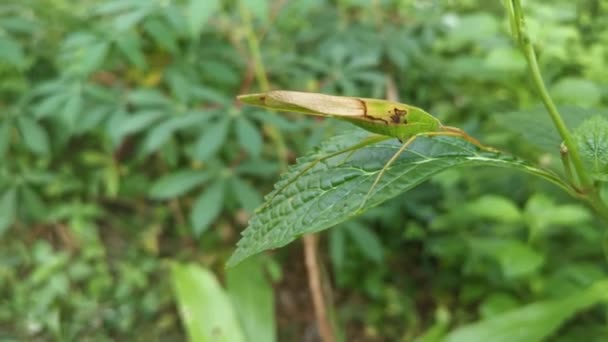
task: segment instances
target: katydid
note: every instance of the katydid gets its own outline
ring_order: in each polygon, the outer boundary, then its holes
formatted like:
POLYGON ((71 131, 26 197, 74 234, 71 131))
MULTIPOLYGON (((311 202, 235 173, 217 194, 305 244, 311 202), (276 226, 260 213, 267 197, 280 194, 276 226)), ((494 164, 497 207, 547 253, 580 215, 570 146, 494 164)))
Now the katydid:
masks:
POLYGON ((459 137, 468 141, 485 150, 494 150, 484 146, 478 141, 458 128, 442 125, 439 120, 423 110, 413 106, 385 100, 365 98, 335 96, 316 93, 278 90, 263 93, 240 95, 238 99, 247 104, 277 110, 321 116, 328 116, 347 121, 375 134, 355 145, 320 158, 312 162, 283 186, 277 190, 266 203, 270 203, 272 199, 304 173, 314 167, 317 163, 344 153, 351 152, 368 145, 396 137, 402 144, 398 151, 388 160, 376 177, 359 208, 362 209, 385 172, 416 138, 420 136, 450 136, 459 137))

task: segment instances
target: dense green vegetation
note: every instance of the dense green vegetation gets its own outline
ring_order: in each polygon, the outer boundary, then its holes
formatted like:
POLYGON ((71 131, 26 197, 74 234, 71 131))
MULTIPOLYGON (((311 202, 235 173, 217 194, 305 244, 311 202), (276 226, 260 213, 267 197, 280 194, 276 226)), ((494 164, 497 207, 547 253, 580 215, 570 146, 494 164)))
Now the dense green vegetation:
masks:
MULTIPOLYGON (((318 256, 332 330, 344 340, 391 341, 555 340, 608 339, 607 295, 605 182, 608 178, 608 110, 602 109, 608 101, 608 4, 600 0, 525 2, 527 28, 547 87, 574 138, 589 178, 589 187, 575 168, 563 167, 559 136, 541 100, 503 1, 325 0, 302 1, 240 0, 141 1, 137 0, 4 0, 0 6, 0 335, 10 340, 175 340, 278 341, 318 340, 317 322, 300 242, 249 259, 235 268, 224 268, 243 230, 283 172, 297 170, 306 161, 359 141, 367 133, 335 120, 316 120, 296 114, 280 114, 237 104, 234 95, 276 88, 365 97, 391 98, 423 108, 448 125, 460 127, 484 143, 505 151, 495 162, 507 161, 511 167, 454 167, 384 191, 362 215, 355 216, 344 206, 330 218, 285 211, 282 224, 319 230, 338 225, 319 234, 318 256), (520 170, 539 167, 563 180, 564 188, 520 170), (287 167, 305 154, 296 168, 287 167)), ((466 142, 445 137, 417 142, 415 148, 434 157, 466 147, 466 142)), ((377 169, 388 157, 366 148, 356 153, 357 167, 377 169)), ((387 153, 399 147, 392 140, 379 147, 387 153)), ((280 246, 290 239, 264 245, 259 250, 280 246)))

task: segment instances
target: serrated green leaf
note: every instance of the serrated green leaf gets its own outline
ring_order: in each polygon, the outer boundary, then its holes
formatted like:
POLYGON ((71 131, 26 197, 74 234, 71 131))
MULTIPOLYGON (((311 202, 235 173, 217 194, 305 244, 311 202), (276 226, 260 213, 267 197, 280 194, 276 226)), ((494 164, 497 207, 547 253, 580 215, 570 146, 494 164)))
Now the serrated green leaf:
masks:
POLYGON ((239 325, 230 299, 217 280, 213 273, 195 264, 183 264, 173 263, 171 275, 179 311, 190 341, 203 342, 238 342, 245 341, 242 329, 239 325))
POLYGON ((196 143, 194 153, 196 158, 202 161, 205 161, 214 155, 224 144, 226 140, 231 120, 228 118, 223 118, 218 121, 209 125, 201 135, 196 143))
POLYGON ((183 171, 179 171, 165 176, 155 182, 152 186, 149 192, 149 197, 156 199, 166 199, 179 196, 202 184, 210 178, 209 174, 202 171, 192 170, 185 170, 183 171))
POLYGON ((227 270, 226 277, 227 289, 248 341, 266 341, 271 342, 276 340, 276 328, 274 308, 275 307, 273 290, 269 282, 264 275, 264 265, 257 258, 253 258, 236 267, 227 270))
POLYGON ((594 178, 598 180, 608 181, 608 120, 599 115, 597 115, 587 119, 575 130, 574 135, 575 140, 582 158, 588 169, 594 178))
POLYGON ((197 199, 192 207, 190 216, 194 234, 198 236, 208 229, 210 225, 219 215, 223 206, 223 201, 225 189, 225 183, 221 181, 217 181, 202 192, 197 199))
POLYGON ((220 4, 219 0, 189 0, 189 4, 188 6, 186 15, 187 15, 190 32, 192 38, 197 38, 200 33, 210 17, 218 10, 220 4))
POLYGON ((0 198, 0 237, 4 234, 10 225, 13 224, 16 218, 17 210, 17 192, 15 188, 12 188, 5 191, 0 198))
POLYGON ((235 121, 235 130, 237 138, 241 146, 253 157, 258 157, 261 153, 263 145, 262 137, 259 131, 255 125, 250 121, 245 118, 241 117, 235 121))
POLYGON ((592 306, 599 302, 607 301, 608 282, 604 280, 597 282, 587 289, 558 299, 541 301, 518 308, 482 321, 461 327, 450 333, 446 338, 445 342, 459 342, 482 341, 504 342, 521 341, 532 342, 544 340, 550 336, 562 325, 575 314, 592 306))
POLYGON ((268 249, 282 247, 303 234, 315 232, 329 228, 416 186, 433 175, 450 168, 466 166, 492 166, 505 167, 538 175, 568 190, 564 182, 551 173, 534 167, 520 160, 498 153, 481 152, 473 145, 460 139, 447 137, 419 138, 413 143, 409 150, 401 155, 385 173, 361 210, 362 201, 383 166, 401 146, 398 141, 387 141, 364 147, 349 155, 340 155, 317 164, 290 184, 290 180, 313 161, 325 155, 342 150, 359 142, 369 135, 359 131, 333 138, 317 152, 299 160, 275 186, 277 188, 287 185, 282 192, 274 197, 268 196, 270 202, 262 207, 251 220, 241 239, 235 252, 229 261, 229 265, 234 265, 247 257, 268 249))
POLYGON ((25 145, 30 151, 39 155, 46 155, 50 152, 49 145, 49 140, 48 135, 45 129, 41 126, 34 120, 26 116, 20 116, 17 121, 21 136, 25 145))

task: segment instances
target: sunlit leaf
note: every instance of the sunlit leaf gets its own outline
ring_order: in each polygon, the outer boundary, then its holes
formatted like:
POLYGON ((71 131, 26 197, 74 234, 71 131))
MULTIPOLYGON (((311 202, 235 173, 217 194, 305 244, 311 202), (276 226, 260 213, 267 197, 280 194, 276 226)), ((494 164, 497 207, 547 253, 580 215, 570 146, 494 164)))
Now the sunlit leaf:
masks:
POLYGON ((185 326, 190 341, 203 342, 236 342, 245 341, 243 331, 239 324, 230 299, 217 280, 213 273, 195 264, 183 264, 173 263, 172 268, 172 279, 180 316, 185 326))

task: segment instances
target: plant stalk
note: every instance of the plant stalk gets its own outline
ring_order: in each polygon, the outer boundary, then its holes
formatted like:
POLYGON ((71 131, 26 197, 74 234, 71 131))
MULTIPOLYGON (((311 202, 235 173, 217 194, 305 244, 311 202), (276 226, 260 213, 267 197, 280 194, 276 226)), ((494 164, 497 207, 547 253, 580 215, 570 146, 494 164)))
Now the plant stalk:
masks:
POLYGON ((538 92, 553 122, 570 154, 572 163, 575 169, 584 191, 591 190, 593 185, 592 181, 584 166, 583 162, 577 147, 572 138, 572 136, 564 122, 547 89, 541 74, 534 48, 526 30, 524 18, 520 0, 511 0, 511 6, 509 8, 512 26, 516 31, 514 32, 519 44, 526 59, 534 82, 538 92))

